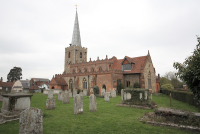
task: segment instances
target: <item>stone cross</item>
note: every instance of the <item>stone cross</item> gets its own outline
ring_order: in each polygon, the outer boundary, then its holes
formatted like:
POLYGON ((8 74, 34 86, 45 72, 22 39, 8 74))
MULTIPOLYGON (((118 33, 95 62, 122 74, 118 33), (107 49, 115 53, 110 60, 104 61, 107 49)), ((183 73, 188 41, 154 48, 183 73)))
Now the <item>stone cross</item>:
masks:
POLYGON ((55 99, 47 99, 46 104, 46 109, 47 109, 51 110, 49 109, 55 109, 55 99))
POLYGON ((115 90, 111 90, 111 94, 112 98, 115 98, 116 96, 116 91, 115 90))
POLYGON ((77 94, 77 90, 75 89, 73 89, 73 96, 74 98, 77 94))
POLYGON ((34 108, 28 108, 20 113, 19 124, 19 134, 43 134, 43 113, 40 109, 34 108))
POLYGON ((75 116, 77 114, 83 113, 83 96, 80 96, 78 93, 74 98, 74 112, 75 116))
POLYGON ((103 87, 102 92, 103 97, 104 96, 105 90, 103 87))
POLYGON ((109 92, 105 92, 104 94, 104 98, 105 102, 109 102, 109 92))
POLYGON ((69 93, 63 93, 62 100, 63 104, 68 103, 70 102, 69 93))
POLYGON ((91 94, 89 97, 89 110, 90 112, 97 111, 96 97, 94 94, 91 94))
POLYGON ((52 89, 48 91, 48 97, 49 99, 53 99, 53 97, 54 91, 52 89))
POLYGON ((124 99, 124 91, 125 90, 121 89, 121 96, 122 102, 124 99))

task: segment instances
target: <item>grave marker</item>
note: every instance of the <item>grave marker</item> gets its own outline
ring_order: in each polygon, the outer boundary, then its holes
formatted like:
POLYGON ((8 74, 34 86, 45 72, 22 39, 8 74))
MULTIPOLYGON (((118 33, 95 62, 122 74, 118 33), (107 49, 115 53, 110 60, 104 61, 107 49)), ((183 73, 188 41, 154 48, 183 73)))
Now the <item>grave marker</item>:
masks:
POLYGON ((78 93, 74 98, 74 112, 75 116, 77 114, 83 113, 83 96, 80 96, 78 93))
POLYGON ((105 92, 104 94, 104 98, 105 102, 109 102, 109 92, 105 92))
POLYGON ((94 94, 91 94, 89 97, 89 110, 90 112, 97 111, 96 97, 94 94))
POLYGON ((55 109, 55 99, 47 99, 46 104, 46 109, 50 110, 51 109, 55 109))
POLYGON ((34 108, 27 108, 27 109, 20 113, 19 124, 19 134, 43 134, 43 113, 40 109, 34 108))

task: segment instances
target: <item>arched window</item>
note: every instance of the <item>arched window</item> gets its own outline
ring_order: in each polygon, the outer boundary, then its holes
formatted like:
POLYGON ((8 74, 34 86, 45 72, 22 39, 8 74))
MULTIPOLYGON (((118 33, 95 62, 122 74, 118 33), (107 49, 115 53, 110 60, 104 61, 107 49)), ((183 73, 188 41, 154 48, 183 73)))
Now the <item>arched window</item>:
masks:
POLYGON ((73 82, 71 78, 69 81, 69 89, 73 89, 73 82))
POLYGON ((82 52, 80 52, 80 58, 82 58, 82 52))
POLYGON ((102 71, 102 68, 100 66, 99 71, 102 71))
POLYGON ((70 58, 70 51, 68 54, 68 58, 70 58))
POLYGON ((83 80, 83 89, 87 89, 87 82, 85 78, 83 80))

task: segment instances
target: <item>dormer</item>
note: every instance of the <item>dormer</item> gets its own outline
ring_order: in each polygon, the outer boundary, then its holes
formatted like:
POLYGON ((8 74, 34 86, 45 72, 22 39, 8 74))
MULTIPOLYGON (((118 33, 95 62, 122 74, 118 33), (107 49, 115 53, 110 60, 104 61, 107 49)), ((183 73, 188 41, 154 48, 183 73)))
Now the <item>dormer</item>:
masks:
POLYGON ((133 67, 134 63, 135 64, 130 57, 125 56, 122 62, 121 61, 122 66, 122 70, 125 71, 131 71, 133 67))

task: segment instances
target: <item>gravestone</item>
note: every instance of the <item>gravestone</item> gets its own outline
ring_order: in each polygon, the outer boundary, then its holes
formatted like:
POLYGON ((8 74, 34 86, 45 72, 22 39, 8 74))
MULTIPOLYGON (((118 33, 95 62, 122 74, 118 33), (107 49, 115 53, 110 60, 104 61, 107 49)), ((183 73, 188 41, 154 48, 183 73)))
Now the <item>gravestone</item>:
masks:
POLYGON ((87 90, 83 90, 83 96, 87 96, 87 90))
POLYGON ((62 100, 63 104, 68 103, 70 102, 69 95, 69 93, 63 93, 62 100))
POLYGON ((104 96, 105 90, 103 87, 102 92, 103 97, 104 96))
POLYGON ((105 102, 109 102, 109 92, 105 92, 104 94, 104 98, 105 102))
POLYGON ((127 99, 126 97, 127 101, 129 99, 131 99, 131 94, 129 93, 127 93, 127 99))
POLYGON ((54 91, 52 89, 48 91, 48 97, 49 99, 53 99, 53 97, 54 91))
POLYGON ((43 113, 40 109, 34 108, 27 108, 27 109, 20 113, 19 124, 19 134, 43 134, 43 113))
POLYGON ((74 112, 75 116, 77 114, 83 113, 83 96, 80 96, 78 93, 74 98, 74 112))
POLYGON ((124 100, 127 100, 127 96, 125 91, 124 94, 124 100))
POLYGON ((89 110, 90 112, 97 111, 96 97, 94 94, 91 94, 89 97, 89 110))
POLYGON ((125 90, 121 89, 121 96, 122 102, 124 99, 124 91, 125 90))
POLYGON ((58 94, 58 101, 62 101, 62 93, 60 91, 58 94))
POLYGON ((116 91, 115 90, 111 90, 111 94, 112 98, 115 98, 116 96, 116 91))
POLYGON ((140 99, 142 99, 142 93, 140 93, 140 99))
POLYGON ((51 109, 55 109, 55 99, 47 99, 46 104, 46 109, 50 110, 51 109))
POLYGON ((146 91, 144 93, 146 101, 148 97, 148 92, 146 91))
POLYGON ((82 91, 79 93, 81 97, 82 95, 83 97, 83 92, 82 91))
POLYGON ((77 90, 75 88, 73 91, 73 96, 74 98, 77 94, 77 90))
POLYGON ((72 92, 69 92, 69 96, 71 99, 72 95, 72 92))

